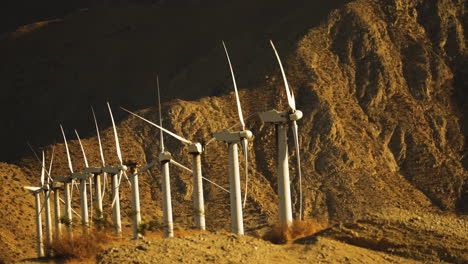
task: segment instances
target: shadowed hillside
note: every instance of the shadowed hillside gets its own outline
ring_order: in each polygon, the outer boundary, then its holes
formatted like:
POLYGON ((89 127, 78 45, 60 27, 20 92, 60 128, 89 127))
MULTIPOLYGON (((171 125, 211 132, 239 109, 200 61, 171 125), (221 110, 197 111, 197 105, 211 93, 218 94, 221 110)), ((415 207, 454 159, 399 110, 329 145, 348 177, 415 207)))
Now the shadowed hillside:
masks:
MULTIPOLYGON (((154 103, 154 72, 161 72, 165 103, 162 109, 165 127, 193 141, 208 141, 212 133, 230 127, 238 121, 229 73, 219 40, 226 39, 238 80, 244 116, 273 108, 287 108, 283 83, 273 54, 268 45, 268 38, 275 39, 299 108, 305 115, 299 123, 304 179, 304 218, 313 218, 322 222, 352 222, 391 208, 413 212, 466 214, 468 174, 464 166, 466 119, 466 78, 467 74, 466 19, 463 1, 399 0, 392 2, 357 0, 330 11, 317 12, 317 4, 268 5, 268 13, 261 1, 256 1, 243 11, 247 18, 235 25, 230 19, 243 5, 232 2, 202 11, 223 17, 216 26, 227 31, 207 27, 195 33, 175 23, 171 29, 160 27, 169 37, 160 42, 143 18, 152 12, 170 17, 169 13, 158 9, 110 9, 106 22, 118 14, 126 18, 138 15, 138 25, 116 33, 114 41, 96 41, 96 34, 107 27, 89 29, 80 45, 69 42, 77 53, 70 54, 67 47, 40 47, 66 64, 50 70, 26 63, 26 69, 36 69, 40 72, 24 71, 23 89, 37 86, 35 101, 44 105, 50 96, 70 99, 52 103, 40 110, 19 115, 18 120, 48 109, 48 114, 34 122, 52 125, 37 134, 30 129, 23 132, 40 143, 60 138, 56 121, 63 120, 66 128, 79 127, 88 132, 84 143, 91 164, 99 165, 99 153, 87 104, 99 102, 98 115, 103 124, 110 124, 103 102, 107 96, 121 121, 118 126, 124 159, 133 159, 144 165, 157 157, 159 146, 157 130, 119 110, 118 106, 140 109, 139 113, 154 121, 158 114, 154 107, 141 109, 154 103), (93 64, 84 46, 94 50, 93 64), (98 53, 95 47, 107 48, 106 54, 98 53), (51 77, 56 77, 50 90, 46 90, 51 77), (44 75, 44 84, 36 80, 44 75), (82 99, 88 93, 93 95, 86 100, 82 99), (109 68, 101 68, 105 60, 109 68), (83 82, 91 85, 81 89, 83 82), (72 90, 57 90, 66 86, 72 90)), ((245 124, 255 135, 249 149, 250 163, 249 199, 244 213, 247 232, 253 232, 277 221, 277 189, 274 126, 262 124, 254 115, 245 124)), ((60 32, 83 32, 82 21, 97 17, 97 11, 90 11, 46 26, 30 33, 14 33, 3 40, 4 50, 24 52, 24 57, 8 57, 17 66, 29 58, 26 47, 37 39, 48 40, 60 32)), ((175 222, 178 228, 192 227, 192 175, 174 167, 171 176, 175 222)), ((143 220, 161 219, 160 169, 156 166, 140 177, 143 220)), ((205 182, 207 225, 210 230, 229 229, 229 194, 205 182)), ((207 146, 202 160, 204 177, 228 187, 227 152, 226 144, 215 142, 207 146)), ((168 135, 166 145, 180 163, 190 165, 187 148, 168 135)), ((109 127, 102 133, 107 164, 117 163, 112 131, 109 127)), ((340 234, 348 230, 336 228, 329 232, 330 236, 358 246, 385 250, 350 235, 340 234)), ((39 166, 30 157, 16 161, 31 182, 38 178, 39 166)), ((53 175, 68 173, 64 145, 56 144, 57 155, 53 175)), ((290 141, 291 164, 295 213, 298 208, 298 182, 294 166, 295 152, 290 141)), ((124 224, 129 224, 129 187, 122 187, 124 224)), ((74 141, 70 146, 75 168, 80 169, 83 163, 78 143, 74 141)), ((465 261, 457 252, 446 258, 435 253, 427 257, 431 261, 465 261)), ((12 68, 2 67, 2 82, 13 82, 12 68)), ((423 260, 428 256, 402 250, 401 256, 423 260)), ((363 232, 360 225, 344 226, 363 232)), ((17 98, 28 98, 27 93, 18 93, 17 98)), ((369 221, 384 229, 379 220, 369 221)), ((77 33, 64 36, 76 38, 77 33)), ((463 251, 457 245, 453 251, 463 251)), ((389 239, 393 246, 399 243, 389 239)), ((46 150, 50 155, 51 145, 46 150)))
POLYGON ((151 5, 119 5, 109 8, 93 8, 74 13, 64 18, 37 23, 20 28, 14 33, 4 36, 0 41, 0 86, 4 92, 0 105, 0 117, 4 122, 4 129, 0 135, 4 147, 0 154, 0 160, 11 161, 29 152, 24 142, 29 141, 34 145, 44 146, 55 142, 58 122, 77 128, 85 135, 91 135, 93 128, 90 118, 90 104, 103 111, 106 100, 135 109, 154 105, 155 89, 155 75, 159 74, 162 86, 163 102, 177 98, 191 100, 209 96, 226 94, 232 90, 226 83, 229 72, 220 66, 225 64, 221 46, 222 38, 227 41, 237 62, 238 74, 243 87, 248 86, 242 80, 253 81, 263 77, 257 73, 264 72, 267 65, 264 57, 271 54, 265 41, 269 39, 296 39, 297 35, 324 19, 331 9, 337 7, 342 1, 329 1, 318 9, 311 1, 288 2, 259 0, 255 1, 229 1, 210 4, 190 5, 186 7, 151 5), (190 65, 195 62, 203 63, 204 69, 196 69, 204 74, 193 75, 194 71, 190 65), (32 135, 27 131, 29 127, 41 127, 32 135), (307 14, 298 14, 305 6, 311 11, 307 14), (290 19, 300 18, 299 23, 290 19), (244 77, 249 71, 253 74, 244 77))

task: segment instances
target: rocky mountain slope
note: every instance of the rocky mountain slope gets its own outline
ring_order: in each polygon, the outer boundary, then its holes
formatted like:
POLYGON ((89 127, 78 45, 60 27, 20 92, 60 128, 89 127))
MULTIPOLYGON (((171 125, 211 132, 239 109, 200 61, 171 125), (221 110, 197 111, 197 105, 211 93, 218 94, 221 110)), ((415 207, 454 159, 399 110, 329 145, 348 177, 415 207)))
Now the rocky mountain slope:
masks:
MULTIPOLYGON (((116 109, 120 106, 140 109, 143 104, 153 104, 153 72, 160 67, 138 62, 161 59, 158 63, 169 62, 177 52, 179 57, 162 70, 161 77, 171 80, 163 89, 164 98, 182 98, 166 102, 163 107, 164 126, 190 140, 208 141, 212 133, 229 127, 238 121, 227 65, 218 42, 220 38, 227 38, 237 76, 245 116, 265 110, 286 108, 286 102, 283 84, 274 56, 267 43, 269 37, 275 37, 300 109, 305 117, 299 122, 304 181, 304 217, 330 223, 354 221, 389 208, 439 214, 443 212, 466 214, 468 201, 468 179, 465 144, 467 115, 466 78, 467 74, 466 19, 464 1, 397 0, 393 2, 358 0, 344 5, 318 20, 316 3, 295 3, 281 9, 279 4, 270 6, 272 13, 258 15, 258 23, 250 24, 256 11, 265 8, 263 1, 255 1, 248 9, 233 3, 189 14, 195 16, 207 13, 227 16, 217 26, 203 28, 210 37, 192 35, 210 43, 208 47, 188 47, 183 41, 191 35, 177 26, 171 31, 161 26, 157 30, 144 23, 144 16, 156 12, 164 18, 162 10, 119 9, 106 14, 108 23, 87 31, 87 38, 74 39, 79 34, 60 35, 63 39, 50 45, 45 40, 64 32, 83 32, 83 21, 103 16, 92 11, 28 32, 17 32, 0 41, 2 49, 12 67, 0 66, 2 86, 22 85, 15 96, 23 100, 21 105, 29 105, 30 87, 36 87, 34 99, 46 106, 36 111, 43 117, 28 125, 48 124, 67 118, 66 127, 83 125, 88 137, 83 141, 92 165, 99 165, 97 140, 90 131, 93 125, 87 110, 89 102, 103 101, 107 97, 122 120, 118 125, 124 158, 146 164, 157 156, 159 145, 158 131, 116 109), (150 44, 159 41, 150 31, 167 31, 172 37, 161 41, 174 44, 170 49, 156 49, 150 44), (67 63, 45 69, 33 50, 26 51, 34 42, 45 59, 67 63), (130 17, 139 13, 139 22, 122 28, 112 23, 116 17, 130 17), (234 24, 228 17, 235 13, 242 9, 250 19, 234 24), (97 41, 97 33, 115 28, 113 40, 97 41), (140 48, 118 56, 119 51, 139 42, 140 48), (82 90, 77 88, 90 80, 96 81, 82 90), (68 53, 73 46, 80 47, 80 53, 68 53), (72 87, 58 93, 56 87, 72 87), (92 92, 93 96, 85 100, 82 96, 92 92), (198 48, 197 57, 188 56, 198 48), (225 26, 226 32, 216 31, 225 26), (61 98, 53 102, 48 98, 61 98)), ((277 221, 277 198, 274 127, 262 123, 254 114, 246 123, 255 135, 249 150, 250 187, 247 207, 244 212, 247 231, 251 233, 277 221)), ((174 167, 171 175, 175 221, 178 228, 192 227, 191 175, 174 167)), ((205 182, 207 224, 210 230, 229 229, 229 197, 225 192, 205 182)), ((156 166, 140 178, 144 221, 161 218, 159 170, 156 166)), ((216 142, 207 146, 203 159, 203 174, 223 186, 228 186, 226 145, 216 142)), ((38 181, 39 164, 29 157, 17 161, 18 167, 7 165, 2 170, 5 182, 14 183, 12 169, 21 170, 20 180, 3 200, 3 205, 20 193, 19 185, 38 181)), ((186 147, 168 136, 166 145, 180 163, 191 164, 186 147)), ((103 133, 107 164, 117 163, 112 131, 108 127, 103 133)), ((68 173, 63 143, 55 144, 57 155, 53 175, 68 173)), ((21 132, 39 136, 38 142, 49 142, 53 136, 61 141, 55 124, 37 133, 31 129, 21 132)), ((14 218, 23 220, 25 214, 32 215, 32 199, 18 200, 20 211, 8 211, 14 218)), ((298 182, 294 166, 295 151, 290 147, 295 213, 298 208, 298 182)), ((12 259, 31 255, 31 251, 22 252, 23 241, 18 240, 7 250, 12 259)), ((79 145, 74 141, 70 145, 76 169, 83 165, 79 145)), ((126 185, 122 189, 125 224, 129 224, 129 191, 126 185)), ((13 226, 1 222, 1 241, 7 241, 13 226)), ((101 102, 98 119, 107 127, 110 121, 101 102)), ((156 120, 157 112, 154 108, 139 110, 148 119, 156 120)), ((18 237, 32 231, 32 220, 29 226, 16 227, 18 237)), ((19 114, 20 121, 33 113, 19 114)), ((50 156, 52 145, 44 148, 50 156)), ((418 259, 412 254, 402 256, 418 259)), ((13 101, 9 106, 18 107, 13 101)), ((329 3, 330 11, 335 3, 329 3)))

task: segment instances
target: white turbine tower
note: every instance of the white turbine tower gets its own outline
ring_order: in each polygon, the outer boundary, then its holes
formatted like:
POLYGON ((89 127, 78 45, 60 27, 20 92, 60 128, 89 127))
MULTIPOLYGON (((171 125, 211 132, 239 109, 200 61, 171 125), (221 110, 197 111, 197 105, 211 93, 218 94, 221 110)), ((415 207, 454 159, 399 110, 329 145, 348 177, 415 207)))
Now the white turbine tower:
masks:
POLYGON ((44 248, 42 230, 42 223, 40 207, 41 206, 40 199, 40 194, 42 191, 42 187, 37 187, 25 186, 24 188, 32 193, 35 197, 35 204, 36 212, 35 210, 36 218, 36 237, 37 241, 36 246, 37 254, 38 258, 44 257, 44 248))
MULTIPOLYGON (((204 202, 202 179, 209 180, 202 176, 201 163, 201 153, 203 152, 202 147, 200 143, 190 141, 144 118, 124 108, 120 108, 123 110, 137 117, 158 128, 162 132, 164 132, 172 136, 181 142, 189 145, 188 151, 192 156, 192 162, 193 168, 192 170, 171 159, 170 162, 175 165, 193 173, 194 187, 193 194, 195 218, 194 216, 195 224, 196 228, 202 230, 206 229, 205 223, 204 202)), ((138 174, 143 172, 150 168, 154 164, 155 160, 141 170, 140 170, 138 174)), ((129 176, 134 177, 135 175, 129 176)), ((225 191, 228 191, 223 188, 225 191)))
MULTIPOLYGON (((50 186, 50 175, 48 178, 47 183, 45 183, 45 173, 47 172, 45 168, 45 155, 42 151, 41 176, 41 187, 37 187, 25 186, 24 188, 29 191, 35 196, 36 218, 36 234, 37 242, 36 246, 37 254, 39 258, 44 256, 44 247, 42 229, 42 216, 41 218, 42 209, 45 209, 46 217, 46 225, 45 223, 46 231, 46 240, 49 245, 52 243, 52 220, 50 206, 50 195, 51 191, 50 186), (40 193, 42 192, 44 196, 44 203, 41 207, 40 198, 40 193)), ((51 163, 52 165, 53 153, 52 155, 51 163)))
MULTIPOLYGON (((60 125, 64 139, 66 148, 68 161, 69 164, 69 168, 71 172, 71 177, 72 185, 74 180, 80 180, 80 198, 81 216, 82 226, 85 228, 89 227, 89 218, 88 211, 87 196, 87 192, 86 181, 92 177, 92 174, 88 173, 76 172, 73 171, 72 163, 65 134, 62 126, 60 125)), ((68 218, 71 214, 71 205, 72 189, 68 198, 70 199, 66 199, 66 207, 67 207, 66 211, 68 211, 68 205, 70 209, 69 215, 65 216, 68 218)), ((66 197, 67 198, 67 194, 66 197)))
POLYGON ((61 221, 60 220, 60 191, 63 187, 63 184, 57 181, 52 181, 51 174, 52 166, 54 158, 55 151, 55 147, 53 147, 52 152, 49 168, 48 175, 48 180, 50 180, 49 185, 54 195, 54 216, 55 222, 54 220, 55 232, 55 238, 57 239, 61 237, 62 225, 61 221))
MULTIPOLYGON (((83 224, 85 226, 89 226, 88 219, 88 212, 87 193, 86 186, 87 182, 85 181, 89 180, 90 194, 90 199, 91 207, 93 204, 93 190, 92 185, 94 173, 101 171, 93 171, 94 168, 90 168, 87 159, 84 147, 78 133, 75 129, 75 133, 79 142, 82 151, 85 167, 84 169, 85 173, 80 174, 80 178, 81 207, 82 211, 81 212, 83 224), (84 218, 87 221, 83 221, 84 218)), ((90 218, 92 219, 92 209, 90 218)))
POLYGON ((132 223, 133 235, 133 239, 137 239, 142 237, 142 236, 139 231, 139 227, 141 223, 141 213, 139 193, 139 185, 137 171, 138 173, 137 167, 138 169, 136 162, 131 164, 127 164, 130 169, 131 174, 135 175, 137 176, 131 177, 129 177, 131 185, 131 191, 132 215, 132 223))
MULTIPOLYGON (((66 176, 62 177, 56 177, 57 180, 64 183, 65 201, 65 222, 67 226, 67 229, 70 233, 72 226, 72 208, 71 204, 72 200, 72 186, 74 179, 70 176, 66 176)), ((62 125, 60 125, 60 126, 64 140, 67 156, 70 173, 73 174, 73 169, 70 155, 66 138, 62 125)))
POLYGON ((302 119, 303 113, 296 108, 295 100, 293 92, 289 87, 281 61, 277 51, 272 41, 270 39, 270 43, 274 51, 280 67, 285 86, 288 103, 290 109, 287 111, 279 111, 275 110, 259 113, 260 119, 265 123, 272 123, 276 125, 278 154, 278 184, 279 206, 280 214, 279 212, 280 221, 288 224, 292 223, 293 218, 292 213, 290 183, 289 173, 288 154, 287 132, 286 125, 290 122, 292 129, 296 151, 297 163, 297 170, 299 181, 299 219, 302 220, 302 182, 299 144, 297 120, 302 119))
MULTIPOLYGON (((182 137, 162 127, 161 108, 160 102, 159 87, 159 81, 158 83, 158 96, 159 114, 160 126, 122 107, 121 109, 131 114, 160 129, 161 145, 161 152, 164 152, 163 133, 164 132, 172 136, 181 142, 189 145, 188 151, 192 156, 192 170, 191 170, 172 160, 170 162, 180 167, 193 173, 193 180, 194 188, 193 192, 194 208, 194 214, 195 212, 194 220, 196 228, 200 230, 206 230, 205 219, 204 201, 203 190, 203 186, 202 179, 208 180, 202 176, 201 159, 201 155, 203 151, 202 145, 197 142, 193 142, 182 137)), ((140 172, 146 171, 150 167, 144 167, 140 172)), ((210 181, 212 183, 220 187, 220 186, 210 181)), ((226 189, 222 188, 223 190, 227 191, 226 189)))
POLYGON ((125 175, 128 181, 128 178, 126 174, 127 167, 123 163, 122 155, 121 153, 119 140, 116 127, 111 108, 109 103, 107 103, 108 108, 110 115, 113 127, 114 137, 115 137, 116 151, 120 164, 120 166, 107 166, 102 168, 102 171, 111 175, 112 179, 111 180, 112 189, 113 193, 112 206, 111 204, 113 215, 113 224, 116 232, 119 236, 122 231, 121 223, 120 202, 119 191, 120 183, 122 175, 125 175))
POLYGON ((216 140, 228 143, 229 163, 230 185, 231 218, 231 222, 232 232, 236 234, 244 234, 242 208, 239 167, 238 154, 238 143, 241 142, 244 150, 246 175, 246 186, 245 193, 247 193, 248 171, 248 140, 252 138, 253 134, 250 130, 246 130, 236 83, 234 73, 226 46, 223 41, 223 46, 225 51, 233 81, 239 118, 242 126, 242 131, 231 132, 228 130, 217 132, 213 134, 216 140))
POLYGON ((104 175, 104 187, 106 184, 107 176, 105 172, 102 171, 105 166, 105 162, 102 145, 100 136, 99 129, 95 113, 93 108, 91 107, 93 117, 96 129, 99 146, 100 151, 100 155, 102 163, 101 162, 101 167, 89 167, 85 168, 85 172, 94 174, 95 201, 95 205, 96 209, 95 210, 97 215, 96 218, 101 220, 103 217, 103 206, 102 202, 105 188, 104 191, 101 186, 101 175, 104 175))

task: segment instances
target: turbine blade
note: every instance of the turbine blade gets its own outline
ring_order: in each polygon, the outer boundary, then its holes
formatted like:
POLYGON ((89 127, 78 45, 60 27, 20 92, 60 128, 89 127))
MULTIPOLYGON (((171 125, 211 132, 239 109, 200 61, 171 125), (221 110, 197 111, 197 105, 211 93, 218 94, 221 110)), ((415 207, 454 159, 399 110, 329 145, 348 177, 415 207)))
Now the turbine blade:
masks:
POLYGON ((122 170, 122 173, 120 175, 118 184, 120 187, 122 175, 124 175, 126 180, 127 180, 128 183, 131 188, 132 183, 131 185, 131 183, 128 176, 124 170, 122 170))
POLYGON ((51 158, 49 166, 49 169, 47 173, 48 175, 48 181, 52 181, 53 183, 53 179, 51 178, 51 174, 52 166, 54 158, 55 152, 55 146, 53 146, 52 151, 51 158))
POLYGON ((104 198, 107 184, 107 173, 103 173, 103 182, 102 189, 101 200, 105 199, 104 198))
POLYGON ((116 195, 119 189, 120 183, 120 179, 122 175, 122 171, 121 170, 119 177, 119 182, 115 188, 113 190, 114 193, 113 198, 111 205, 111 208, 114 208, 114 205, 116 201, 117 195, 116 195))
POLYGON ((49 198, 50 198, 50 193, 45 194, 47 193, 45 191, 43 192, 44 196, 44 201, 39 211, 39 213, 40 215, 45 207, 46 203, 47 203, 49 198))
POLYGON ((103 150, 100 136, 99 129, 97 121, 93 107, 91 107, 92 112, 94 120, 97 133, 98 140, 100 152, 101 160, 102 160, 102 164, 103 168, 105 166, 105 162, 103 150))
POLYGON ((300 155, 299 144, 298 129, 297 122, 293 120, 292 124, 292 128, 294 139, 295 146, 296 150, 297 164, 297 171, 299 179, 299 219, 302 220, 302 206, 303 201, 302 190, 302 179, 301 166, 300 155))
MULTIPOLYGON (((34 149, 28 141, 27 144, 32 151, 37 160, 41 165, 42 167, 42 163, 40 159, 34 149)), ((48 175, 50 179, 50 173, 47 172, 47 169, 45 172, 48 174, 48 175)))
POLYGON ((72 173, 73 173, 73 169, 70 155, 67 142, 66 137, 62 126, 60 123, 60 126, 64 140, 65 145, 67 154, 69 168, 71 172, 72 173))
POLYGON ((24 186, 23 188, 30 191, 37 191, 43 188, 39 187, 36 187, 28 186, 24 186))
POLYGON ((210 183, 219 188, 228 193, 230 193, 230 191, 226 189, 214 182, 210 180, 209 179, 202 176, 202 179, 210 183))
MULTIPOLYGON (((161 109, 160 94, 159 79, 158 75, 156 79, 157 81, 157 91, 158 101, 159 119, 160 127, 163 127, 162 122, 162 113, 161 109)), ((160 132, 161 152, 164 152, 164 143, 163 132, 161 129, 160 132)))
POLYGON ((205 143, 205 147, 209 145, 209 144, 215 140, 215 137, 213 137, 205 143))
POLYGON ((42 162, 41 177, 41 186, 43 186, 45 182, 45 154, 43 150, 42 152, 42 162))
POLYGON ((158 160, 158 158, 157 158, 153 160, 148 164, 144 167, 134 174, 130 176, 129 177, 129 178, 137 176, 142 173, 143 173, 153 166, 154 165, 155 165, 158 160))
POLYGON ((115 138, 116 147, 117 155, 121 165, 123 166, 123 161, 121 152, 120 147, 117 131, 114 120, 111 108, 109 102, 107 102, 108 109, 110 114, 113 127, 114 134, 115 138))
MULTIPOLYGON (((79 215, 72 207, 72 212, 81 219, 81 215, 79 215)), ((58 198, 61 200, 59 201, 63 203, 61 204, 66 204, 64 200, 62 198, 58 198)))
POLYGON ((192 142, 162 127, 142 117, 137 114, 130 111, 122 107, 119 107, 123 110, 141 119, 163 131, 172 136, 180 141, 181 141, 188 144, 192 144, 192 142))
POLYGON ((222 42, 225 52, 229 65, 232 77, 236 98, 238 113, 240 121, 242 126, 242 130, 245 130, 245 125, 241 107, 238 91, 236 82, 233 69, 232 66, 228 52, 225 44, 223 40, 222 42))
POLYGON ((32 146, 28 141, 27 144, 32 151, 34 155, 39 162, 41 162, 40 158, 39 157, 36 152, 32 146))
POLYGON ((243 208, 245 208, 246 203, 247 199, 248 187, 248 143, 247 139, 243 138, 241 141, 242 143, 244 153, 245 163, 245 191, 244 195, 243 208))
POLYGON ((292 110, 296 110, 295 100, 293 94, 292 94, 287 80, 283 66, 281 60, 277 51, 271 39, 270 42, 270 43, 274 51, 278 61, 282 74, 283 79, 284 81, 288 102, 289 105, 292 110))
MULTIPOLYGON (((181 164, 176 161, 171 159, 170 162, 172 164, 173 164, 178 167, 191 173, 193 173, 193 171, 187 167, 181 164)), ((231 192, 221 186, 210 180, 202 176, 202 180, 203 179, 219 188, 229 193, 231 192)))
POLYGON ((83 155, 84 161, 86 168, 88 168, 89 167, 85 151, 82 143, 78 133, 76 129, 75 128, 75 133, 79 142, 83 155))
POLYGON ((70 194, 71 200, 73 196, 73 188, 74 186, 79 193, 79 191, 78 184, 77 184, 75 179, 72 179, 72 186, 70 194))
POLYGON ((191 173, 193 173, 193 171, 187 167, 183 165, 172 159, 171 158, 170 163, 173 164, 178 167, 187 171, 191 173))

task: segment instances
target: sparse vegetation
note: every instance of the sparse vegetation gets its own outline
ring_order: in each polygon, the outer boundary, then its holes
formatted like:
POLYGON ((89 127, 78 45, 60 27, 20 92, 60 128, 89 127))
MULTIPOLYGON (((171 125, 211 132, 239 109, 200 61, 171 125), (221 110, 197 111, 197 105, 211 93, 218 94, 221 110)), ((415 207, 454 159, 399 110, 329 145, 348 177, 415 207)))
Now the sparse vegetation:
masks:
POLYGON ((68 217, 64 216, 61 216, 59 220, 60 222, 61 223, 65 225, 65 226, 69 226, 71 225, 71 221, 68 217))
POLYGON ((275 244, 284 244, 289 241, 308 236, 312 235, 326 228, 327 225, 317 222, 313 220, 307 220, 303 221, 299 220, 294 220, 292 224, 288 226, 286 223, 278 223, 272 226, 270 231, 266 232, 262 239, 264 239, 271 242, 275 244))
POLYGON ((145 235, 147 231, 152 231, 152 232, 163 229, 162 228, 162 225, 156 220, 153 219, 146 222, 141 222, 139 226, 138 227, 138 233, 145 235))
POLYGON ((51 245, 46 245, 46 250, 52 250, 55 256, 69 260, 73 259, 80 260, 87 260, 94 259, 99 252, 105 249, 108 245, 117 240, 112 234, 112 232, 108 230, 103 230, 91 229, 86 232, 75 232, 71 235, 67 233, 63 234, 60 238, 53 241, 51 245))
POLYGON ((113 226, 112 222, 111 222, 109 213, 105 213, 103 214, 99 209, 98 211, 96 208, 95 213, 93 216, 93 224, 96 229, 100 230, 107 229, 113 226))

